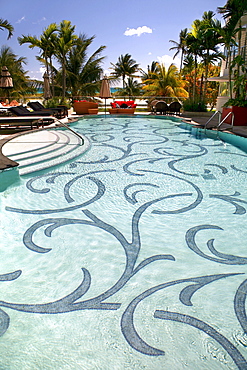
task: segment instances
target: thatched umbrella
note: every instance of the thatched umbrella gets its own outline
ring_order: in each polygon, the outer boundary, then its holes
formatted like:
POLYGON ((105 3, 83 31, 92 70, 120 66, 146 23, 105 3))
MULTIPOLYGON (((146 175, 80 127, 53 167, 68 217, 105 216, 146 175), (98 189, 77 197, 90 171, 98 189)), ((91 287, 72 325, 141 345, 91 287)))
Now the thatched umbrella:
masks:
POLYGON ((2 67, 2 68, 0 80, 0 88, 5 89, 8 91, 7 95, 9 98, 9 89, 13 88, 13 81, 11 76, 9 72, 7 67, 5 66, 2 67))
POLYGON ((106 76, 105 75, 102 81, 99 97, 105 99, 105 115, 106 113, 106 100, 107 98, 111 98, 112 96, 110 90, 110 88, 108 80, 106 76))
POLYGON ((43 76, 44 82, 44 89, 43 87, 44 99, 46 100, 50 99, 52 96, 50 88, 49 77, 46 71, 43 76))

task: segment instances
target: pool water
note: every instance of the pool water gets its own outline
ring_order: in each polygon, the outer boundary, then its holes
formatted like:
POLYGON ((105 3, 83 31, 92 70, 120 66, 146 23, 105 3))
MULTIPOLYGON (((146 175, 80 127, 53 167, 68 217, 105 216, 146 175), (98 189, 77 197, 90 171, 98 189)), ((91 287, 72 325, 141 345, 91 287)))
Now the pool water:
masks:
POLYGON ((118 369, 178 370, 183 369, 247 369, 246 269, 247 259, 247 214, 247 153, 221 140, 213 140, 202 134, 195 134, 192 126, 182 123, 177 119, 163 119, 150 117, 90 118, 81 119, 74 129, 88 137, 92 143, 91 149, 75 161, 48 171, 22 177, 16 185, 9 186, 0 195, 1 217, 0 268, 0 368, 5 370, 36 369, 118 369))

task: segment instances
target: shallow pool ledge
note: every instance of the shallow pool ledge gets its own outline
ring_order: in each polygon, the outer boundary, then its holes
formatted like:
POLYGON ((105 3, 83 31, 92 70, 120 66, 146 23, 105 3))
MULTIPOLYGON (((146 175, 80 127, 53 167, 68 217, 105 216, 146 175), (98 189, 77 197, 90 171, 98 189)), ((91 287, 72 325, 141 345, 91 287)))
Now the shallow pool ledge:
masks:
POLYGON ((5 144, 12 139, 18 135, 17 134, 13 135, 12 135, 0 140, 0 170, 5 170, 11 168, 19 166, 17 162, 10 159, 4 155, 3 156, 2 149, 3 145, 5 144))

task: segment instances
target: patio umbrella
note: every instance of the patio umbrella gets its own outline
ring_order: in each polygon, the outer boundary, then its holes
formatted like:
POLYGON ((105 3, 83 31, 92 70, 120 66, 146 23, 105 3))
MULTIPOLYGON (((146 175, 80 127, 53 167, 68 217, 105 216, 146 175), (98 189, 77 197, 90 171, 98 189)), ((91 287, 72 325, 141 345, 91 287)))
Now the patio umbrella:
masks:
POLYGON ((13 81, 11 76, 9 72, 7 67, 5 66, 2 67, 0 82, 0 88, 5 89, 8 91, 7 95, 9 98, 9 89, 13 88, 13 81))
POLYGON ((52 96, 50 88, 49 77, 46 71, 43 76, 44 81, 44 85, 43 89, 44 99, 46 100, 51 98, 52 96))
POLYGON ((100 97, 105 99, 105 115, 106 113, 106 100, 107 98, 111 98, 112 96, 110 90, 110 88, 108 80, 106 76, 105 75, 102 81, 100 92, 99 98, 100 97))

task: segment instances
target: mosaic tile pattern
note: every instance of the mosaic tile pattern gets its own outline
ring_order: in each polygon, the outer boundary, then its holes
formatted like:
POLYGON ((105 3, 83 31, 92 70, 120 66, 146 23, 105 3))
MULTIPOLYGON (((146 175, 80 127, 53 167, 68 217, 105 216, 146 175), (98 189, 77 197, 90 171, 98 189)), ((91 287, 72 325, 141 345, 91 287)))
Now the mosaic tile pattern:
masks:
MULTIPOLYGON (((216 359, 218 368, 247 369, 247 355, 244 337, 247 333, 246 303, 247 283, 245 276, 247 258, 243 253, 247 242, 240 237, 241 244, 227 246, 228 236, 221 238, 229 228, 240 235, 246 221, 247 192, 243 187, 247 172, 246 167, 247 155, 236 148, 225 145, 222 141, 212 141, 205 137, 195 138, 187 125, 172 122, 161 119, 128 118, 116 119, 112 117, 107 119, 86 119, 75 129, 89 137, 92 142, 92 149, 82 157, 62 168, 30 178, 24 179, 26 197, 36 200, 27 204, 24 198, 23 204, 9 204, 7 196, 4 215, 19 215, 23 219, 29 217, 28 225, 23 233, 23 243, 28 254, 48 255, 58 246, 51 241, 57 232, 63 239, 63 229, 68 226, 82 228, 86 234, 74 238, 80 244, 80 238, 89 237, 86 230, 98 230, 102 238, 113 240, 117 248, 121 247, 125 256, 121 274, 113 284, 99 294, 91 294, 93 277, 89 269, 82 266, 82 279, 80 284, 67 295, 39 304, 39 296, 35 302, 18 302, 15 297, 10 301, 0 299, 0 334, 3 340, 11 325, 13 311, 24 312, 23 321, 27 314, 66 314, 74 311, 93 310, 95 317, 100 310, 121 312, 119 319, 119 330, 127 346, 146 358, 166 357, 166 348, 153 345, 155 341, 148 338, 135 322, 136 311, 153 296, 174 290, 174 299, 179 301, 179 310, 168 309, 173 303, 165 301, 163 309, 160 298, 158 308, 152 307, 153 319, 161 325, 169 322, 178 323, 183 328, 189 326, 211 338, 224 354, 222 359, 216 359), (128 287, 128 283, 147 268, 161 272, 156 278, 157 283, 135 294, 126 295, 124 300, 118 301, 119 293, 128 287), (220 316, 229 311, 224 330, 215 322, 214 316, 208 321, 204 320, 203 305, 208 299, 212 299, 212 304, 220 316), (164 230, 165 237, 161 251, 142 258, 143 245, 157 242, 162 237, 154 232, 158 223, 157 230, 164 230), (215 297, 220 292, 229 298, 231 306, 221 313, 220 302, 204 295, 205 288, 215 284, 215 297), (50 193, 57 194, 57 202, 44 202, 39 200, 50 193), (177 235, 184 230, 183 244, 176 244, 177 235), (240 281, 240 285, 228 288, 228 281, 240 281), (175 277, 165 272, 172 263, 175 277), (202 306, 193 303, 200 295, 202 306), (238 340, 232 336, 234 331, 241 333, 238 340), (186 258, 185 270, 181 268, 183 258, 186 258), (179 226, 181 221, 186 226, 186 230, 179 226), (179 248, 185 256, 179 254, 179 248)), ((16 282, 26 271, 18 270, 0 275, 1 287, 6 282, 16 282)), ((195 369, 195 362, 192 358, 187 368, 195 369)), ((154 364, 148 368, 160 369, 160 363, 154 364)), ((210 368, 202 363, 196 368, 210 368)), ((176 349, 176 337, 172 344, 176 349)), ((228 242, 233 244, 234 236, 228 242)), ((176 369, 184 367, 180 364, 176 369)))

